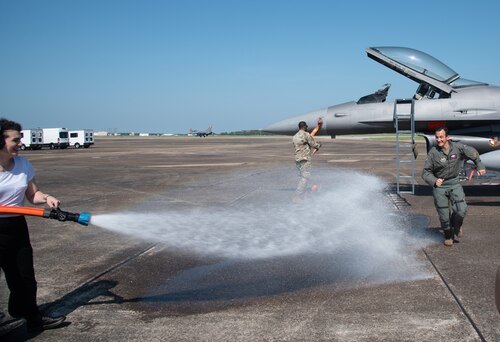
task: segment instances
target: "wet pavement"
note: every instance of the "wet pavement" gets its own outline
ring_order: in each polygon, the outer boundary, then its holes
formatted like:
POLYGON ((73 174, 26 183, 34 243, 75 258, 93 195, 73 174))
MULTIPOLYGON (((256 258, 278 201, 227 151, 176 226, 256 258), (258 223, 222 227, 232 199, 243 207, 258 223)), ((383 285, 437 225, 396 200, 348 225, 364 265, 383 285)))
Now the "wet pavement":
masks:
MULTIPOLYGON (((23 151, 36 169, 39 188, 61 199, 62 209, 72 212, 89 211, 96 217, 115 213, 157 215, 187 239, 181 241, 177 235, 165 239, 141 238, 92 224, 88 226, 33 217, 28 217, 34 254, 39 304, 50 314, 66 314, 68 323, 65 327, 28 337, 23 327, 16 329, 8 336, 14 340, 55 341, 246 341, 269 340, 302 341, 309 340, 358 341, 500 341, 500 317, 495 308, 494 285, 496 270, 500 262, 500 234, 497 230, 497 209, 500 204, 499 180, 495 173, 463 183, 469 207, 464 226, 465 236, 451 248, 444 247, 430 189, 419 176, 425 157, 424 143, 419 144, 415 194, 395 194, 395 144, 388 141, 320 137, 323 147, 313 160, 313 182, 319 182, 320 191, 308 194, 305 201, 320 211, 299 213, 302 207, 291 203, 296 182, 291 137, 214 137, 184 137, 152 138, 101 138, 89 149, 23 151), (357 232, 353 236, 340 230, 337 241, 329 241, 332 251, 325 252, 327 244, 319 239, 302 244, 297 243, 310 238, 306 235, 284 234, 274 251, 259 249, 255 257, 246 249, 245 236, 273 239, 272 231, 299 225, 311 225, 316 216, 322 224, 310 234, 324 233, 323 226, 337 226, 346 217, 364 219, 350 227, 357 232), (363 232, 363 225, 370 226, 364 211, 377 210, 381 201, 403 219, 400 232, 387 231, 414 242, 396 246, 398 259, 388 257, 372 262, 378 257, 363 252, 377 249, 377 234, 386 234, 385 226, 363 232), (365 194, 370 203, 353 207, 347 190, 361 180, 369 188, 373 177, 386 184, 379 195, 365 194), (249 231, 238 232, 237 248, 223 244, 211 254, 189 247, 205 245, 209 251, 227 228, 225 222, 242 222, 249 231), (339 202, 327 202, 322 196, 330 187, 347 193, 339 202), (287 246, 305 247, 317 246, 317 251, 285 252, 287 246)), ((0 309, 6 313, 8 292, 3 276, 0 291, 0 309)), ((145 219, 142 231, 161 224, 145 219)), ((393 223, 392 213, 388 209, 387 222, 393 223)), ((380 246, 380 254, 387 252, 380 246)))

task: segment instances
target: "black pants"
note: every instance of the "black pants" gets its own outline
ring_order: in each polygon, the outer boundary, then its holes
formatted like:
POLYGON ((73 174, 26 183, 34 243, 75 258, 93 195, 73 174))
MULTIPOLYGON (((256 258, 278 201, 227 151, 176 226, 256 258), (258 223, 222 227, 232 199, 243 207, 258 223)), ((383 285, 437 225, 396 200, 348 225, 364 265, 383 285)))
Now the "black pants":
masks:
POLYGON ((35 277, 33 263, 33 252, 29 236, 28 227, 24 216, 17 216, 13 217, 0 218, 0 266, 3 270, 10 293, 8 307, 9 314, 14 317, 33 317, 39 314, 36 300, 37 284, 35 277))

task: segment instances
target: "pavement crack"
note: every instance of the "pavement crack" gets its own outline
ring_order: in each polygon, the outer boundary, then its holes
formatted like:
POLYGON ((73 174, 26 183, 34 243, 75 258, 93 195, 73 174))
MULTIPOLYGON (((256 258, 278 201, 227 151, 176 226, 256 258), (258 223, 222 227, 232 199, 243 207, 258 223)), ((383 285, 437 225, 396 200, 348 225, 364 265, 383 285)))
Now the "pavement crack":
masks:
POLYGON ((440 278, 447 288, 465 316, 466 316, 472 326, 478 335, 481 340, 481 341, 486 342, 485 338, 472 318, 468 312, 462 304, 457 295, 456 295, 451 287, 437 267, 428 254, 425 250, 426 249, 422 249, 425 255, 433 267, 440 278))
MULTIPOLYGON (((429 255, 423 247, 422 250, 424 254, 440 278, 465 316, 478 335, 482 342, 487 342, 477 325, 472 318, 453 290, 440 271, 437 266, 432 260, 429 255)), ((394 205, 396 209, 402 212, 404 211, 403 208, 406 207, 411 206, 406 199, 402 198, 399 194, 392 193, 388 193, 388 197, 390 198, 394 205)))

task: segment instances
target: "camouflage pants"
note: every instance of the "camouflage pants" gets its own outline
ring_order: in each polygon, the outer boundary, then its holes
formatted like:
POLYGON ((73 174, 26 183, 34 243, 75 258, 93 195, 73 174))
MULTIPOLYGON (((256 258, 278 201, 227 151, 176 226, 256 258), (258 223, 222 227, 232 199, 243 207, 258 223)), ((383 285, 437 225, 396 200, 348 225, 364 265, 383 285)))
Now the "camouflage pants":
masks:
MULTIPOLYGON (((447 185, 443 185, 440 187, 435 187, 433 190, 434 203, 438 213, 441 226, 444 230, 450 229, 450 216, 449 199, 451 203, 451 209, 454 217, 458 219, 458 222, 454 224, 461 226, 461 222, 465 216, 467 211, 467 205, 465 201, 465 195, 462 186, 458 184, 447 185)), ((460 229, 460 227, 453 227, 456 229, 460 229)))
POLYGON ((307 186, 308 179, 310 178, 311 170, 311 161, 303 160, 301 161, 296 161, 296 165, 299 175, 299 180, 296 191, 297 194, 302 194, 304 193, 307 186))

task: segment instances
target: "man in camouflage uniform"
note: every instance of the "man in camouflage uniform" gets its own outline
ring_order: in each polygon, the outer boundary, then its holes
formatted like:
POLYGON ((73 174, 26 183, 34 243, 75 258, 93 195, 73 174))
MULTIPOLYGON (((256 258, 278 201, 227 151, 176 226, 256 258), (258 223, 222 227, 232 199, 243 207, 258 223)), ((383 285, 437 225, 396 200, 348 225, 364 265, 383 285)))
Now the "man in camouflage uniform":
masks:
POLYGON ((429 185, 433 186, 433 191, 434 203, 438 213, 441 226, 444 232, 445 239, 444 244, 447 246, 452 246, 454 241, 454 235, 458 236, 462 235, 461 227, 467 210, 464 191, 459 181, 459 173, 465 161, 469 159, 473 161, 476 166, 479 175, 484 175, 486 172, 484 164, 480 160, 478 151, 471 147, 458 142, 453 142, 449 139, 447 127, 440 127, 435 130, 435 135, 437 146, 433 147, 429 152, 422 173, 422 177, 429 185), (452 214, 450 223, 450 213, 449 202, 451 205, 452 214))
POLYGON ((315 142, 314 138, 307 132, 307 126, 306 122, 302 121, 298 123, 299 131, 293 136, 293 143, 295 150, 295 158, 296 166, 299 172, 299 180, 294 198, 294 200, 300 199, 306 188, 308 180, 310 176, 311 164, 311 157, 313 149, 319 149, 322 144, 315 142))

